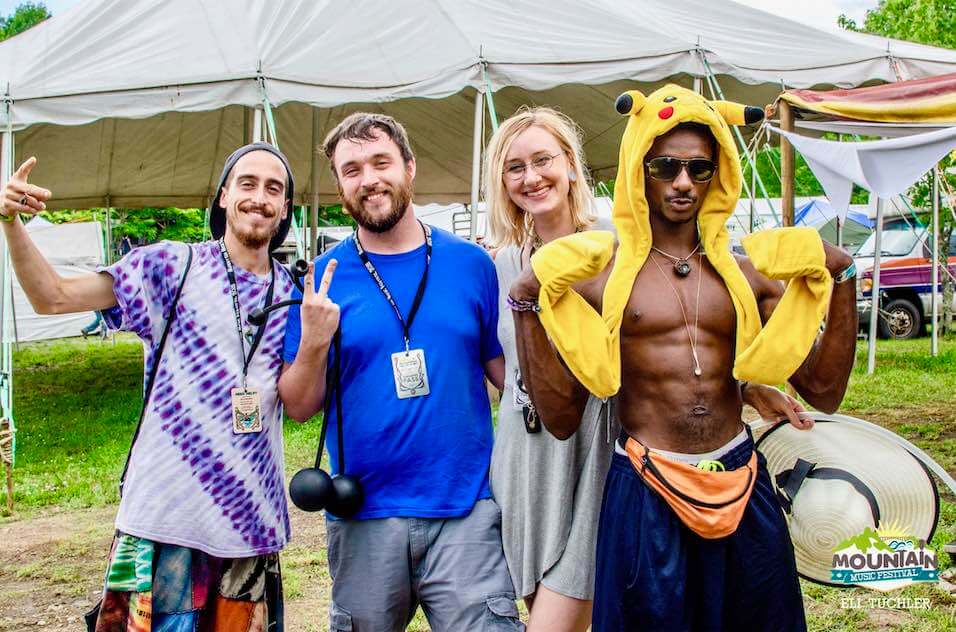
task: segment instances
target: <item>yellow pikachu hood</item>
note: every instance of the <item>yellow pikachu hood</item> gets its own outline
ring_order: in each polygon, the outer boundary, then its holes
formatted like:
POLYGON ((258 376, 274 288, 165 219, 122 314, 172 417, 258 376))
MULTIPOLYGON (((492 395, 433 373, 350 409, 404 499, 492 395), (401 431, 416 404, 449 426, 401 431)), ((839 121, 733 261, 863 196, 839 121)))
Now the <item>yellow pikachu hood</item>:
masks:
POLYGON ((790 280, 787 291, 766 327, 762 326, 755 296, 729 248, 729 236, 725 225, 736 206, 742 184, 739 157, 729 126, 755 123, 763 119, 763 110, 723 101, 709 101, 694 92, 675 85, 667 85, 647 96, 633 90, 618 97, 615 109, 629 118, 622 139, 612 215, 619 245, 614 253, 614 236, 607 232, 590 231, 555 240, 541 248, 532 259, 532 266, 542 287, 539 296, 541 322, 570 370, 589 391, 604 398, 615 394, 620 386, 620 325, 637 275, 647 259, 652 241, 645 187, 644 159, 656 139, 684 122, 707 125, 717 142, 717 170, 697 216, 703 252, 725 283, 733 302, 737 318, 735 378, 771 384, 783 382, 798 368, 810 350, 829 300, 830 280, 819 235, 812 229, 778 229, 749 235, 743 243, 756 268, 770 278, 790 280), (614 264, 605 288, 600 316, 570 285, 593 276, 607 265, 613 254, 614 264))

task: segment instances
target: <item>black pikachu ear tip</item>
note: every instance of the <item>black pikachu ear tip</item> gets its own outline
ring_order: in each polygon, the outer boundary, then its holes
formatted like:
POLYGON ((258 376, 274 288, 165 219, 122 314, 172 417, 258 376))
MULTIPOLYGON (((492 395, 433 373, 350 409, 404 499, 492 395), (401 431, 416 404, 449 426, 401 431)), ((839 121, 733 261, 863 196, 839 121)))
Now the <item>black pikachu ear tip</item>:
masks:
POLYGON ((624 93, 617 97, 615 104, 615 108, 618 113, 622 115, 626 115, 629 114, 633 106, 633 98, 629 93, 624 93))
POLYGON ((747 125, 752 125, 761 121, 765 118, 765 113, 762 108, 751 106, 746 106, 744 110, 744 120, 747 125))

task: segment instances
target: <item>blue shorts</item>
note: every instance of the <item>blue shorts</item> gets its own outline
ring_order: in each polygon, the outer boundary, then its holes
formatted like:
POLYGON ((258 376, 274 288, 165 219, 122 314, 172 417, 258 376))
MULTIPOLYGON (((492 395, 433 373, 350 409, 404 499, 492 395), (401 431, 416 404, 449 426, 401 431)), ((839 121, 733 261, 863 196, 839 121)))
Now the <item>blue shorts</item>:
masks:
MULTIPOLYGON (((806 622, 792 545, 783 513, 776 497, 763 456, 758 453, 758 476, 740 524, 733 535, 715 540, 703 539, 688 529, 656 493, 642 481, 627 457, 615 453, 606 482, 597 543, 593 632, 723 630, 806 631, 806 622)), ((754 448, 749 436, 747 440, 719 459, 729 471, 746 465, 754 448)))

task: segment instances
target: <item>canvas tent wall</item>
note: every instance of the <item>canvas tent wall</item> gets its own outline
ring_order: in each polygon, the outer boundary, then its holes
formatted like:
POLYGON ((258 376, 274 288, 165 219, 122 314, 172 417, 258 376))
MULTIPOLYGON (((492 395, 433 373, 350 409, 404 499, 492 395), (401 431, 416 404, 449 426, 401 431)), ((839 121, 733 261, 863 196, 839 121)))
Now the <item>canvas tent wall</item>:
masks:
MULTIPOLYGON (((655 1, 555 0, 544 13, 537 2, 506 0, 386 0, 357 3, 247 0, 89 0, 0 45, 0 85, 5 86, 10 129, 16 132, 16 156, 38 155, 35 178, 57 193, 52 207, 206 205, 226 153, 267 123, 253 112, 268 100, 282 148, 290 155, 297 181, 297 203, 332 202, 336 194, 330 175, 313 150, 331 125, 355 109, 371 109, 395 115, 407 125, 419 160, 416 195, 419 202, 469 201, 475 188, 473 128, 487 136, 491 126, 478 93, 492 91, 497 112, 505 116, 524 103, 557 104, 583 127, 588 158, 600 177, 613 177, 622 121, 612 109, 613 99, 627 87, 652 88, 667 80, 694 87, 696 78, 715 76, 727 98, 758 104, 769 102, 781 86, 851 85, 893 80, 895 64, 918 76, 956 69, 956 53, 822 31, 727 1, 697 0, 669 4, 655 1)), ((707 80, 696 84, 708 92, 707 80)))
MULTIPOLYGON (((104 250, 101 223, 95 222, 53 224, 38 215, 25 225, 35 244, 57 273, 65 277, 75 276, 94 270, 103 263, 104 250)), ((18 342, 35 341, 75 336, 80 335, 80 329, 92 321, 94 315, 90 312, 54 315, 39 315, 34 311, 18 281, 13 277, 13 302, 16 324, 12 332, 18 342)))

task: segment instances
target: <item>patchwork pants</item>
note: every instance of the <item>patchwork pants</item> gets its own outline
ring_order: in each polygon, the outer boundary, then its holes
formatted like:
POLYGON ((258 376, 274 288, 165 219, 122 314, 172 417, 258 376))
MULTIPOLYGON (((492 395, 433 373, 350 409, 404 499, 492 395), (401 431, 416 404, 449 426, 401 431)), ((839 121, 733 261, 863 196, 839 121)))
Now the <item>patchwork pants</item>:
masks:
POLYGON ((87 616, 89 632, 267 632, 281 632, 283 619, 281 581, 277 554, 234 559, 217 558, 200 551, 179 546, 162 544, 118 532, 112 547, 103 598, 98 611, 87 616))

